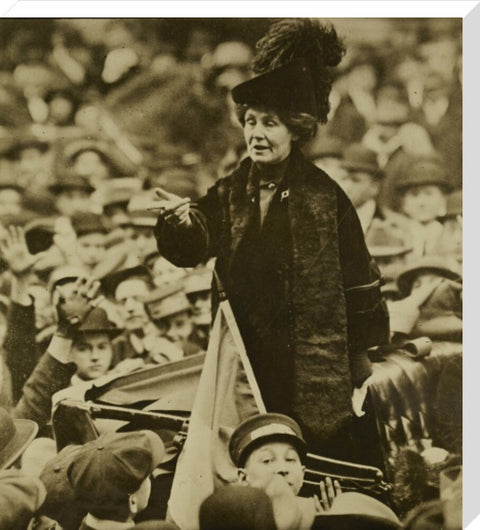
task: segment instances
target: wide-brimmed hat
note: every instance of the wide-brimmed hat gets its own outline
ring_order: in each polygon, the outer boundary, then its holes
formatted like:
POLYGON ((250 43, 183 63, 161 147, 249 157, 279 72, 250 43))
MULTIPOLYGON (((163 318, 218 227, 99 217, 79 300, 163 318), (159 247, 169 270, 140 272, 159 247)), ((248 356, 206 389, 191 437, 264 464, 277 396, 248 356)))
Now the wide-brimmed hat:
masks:
POLYGON ((412 187, 424 185, 436 185, 448 191, 452 189, 452 184, 449 182, 445 168, 441 161, 436 158, 429 159, 422 159, 414 160, 408 169, 401 174, 394 183, 395 190, 402 191, 412 187))
POLYGON ((318 111, 312 75, 306 60, 298 59, 285 65, 260 75, 236 86, 231 90, 234 103, 257 107, 265 107, 295 113, 305 113, 318 119, 318 111))
POLYGON ((0 469, 5 469, 11 466, 21 455, 35 437, 38 431, 38 426, 33 420, 13 418, 4 408, 0 408, 0 469))
POLYGON ((461 282, 462 280, 461 275, 457 272, 450 268, 443 258, 436 256, 424 256, 404 268, 399 274, 397 278, 397 284, 400 292, 405 295, 410 293, 412 285, 418 273, 422 272, 429 273, 433 273, 445 278, 455 281, 461 282))
POLYGON ((384 174, 378 165, 377 156, 375 152, 367 147, 359 143, 355 143, 348 146, 344 151, 343 155, 342 166, 347 170, 367 173, 378 179, 383 178, 384 174))
POLYGON ((306 444, 299 426, 295 421, 286 415, 274 413, 266 413, 252 416, 241 423, 235 430, 230 438, 229 447, 229 453, 232 460, 237 467, 243 467, 247 457, 254 449, 271 440, 282 440, 291 443, 297 450, 301 459, 304 459, 306 452, 306 444))

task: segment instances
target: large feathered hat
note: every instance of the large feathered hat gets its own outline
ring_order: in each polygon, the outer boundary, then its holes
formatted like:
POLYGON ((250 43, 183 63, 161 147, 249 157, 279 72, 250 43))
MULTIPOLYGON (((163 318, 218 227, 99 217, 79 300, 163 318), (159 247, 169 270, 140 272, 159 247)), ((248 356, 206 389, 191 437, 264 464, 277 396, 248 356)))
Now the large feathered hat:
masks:
POLYGON ((270 27, 266 35, 257 42, 255 56, 253 60, 253 71, 259 75, 235 87, 232 91, 233 100, 238 104, 265 106, 283 111, 309 114, 322 123, 326 122, 329 109, 328 99, 332 84, 334 67, 338 65, 345 52, 344 46, 332 25, 322 25, 319 21, 308 19, 286 19, 275 23, 270 27))

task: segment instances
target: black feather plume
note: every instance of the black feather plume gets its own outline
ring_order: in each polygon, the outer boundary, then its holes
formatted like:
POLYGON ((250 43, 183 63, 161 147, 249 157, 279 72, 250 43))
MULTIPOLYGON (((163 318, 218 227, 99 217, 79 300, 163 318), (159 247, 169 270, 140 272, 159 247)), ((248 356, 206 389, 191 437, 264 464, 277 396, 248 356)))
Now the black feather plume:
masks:
POLYGON ((332 25, 324 25, 317 21, 308 19, 287 19, 274 23, 265 35, 256 43, 256 53, 252 65, 254 73, 261 74, 267 72, 301 58, 308 62, 314 83, 320 121, 325 123, 329 108, 328 99, 333 79, 333 68, 338 65, 345 53, 345 46, 332 25))

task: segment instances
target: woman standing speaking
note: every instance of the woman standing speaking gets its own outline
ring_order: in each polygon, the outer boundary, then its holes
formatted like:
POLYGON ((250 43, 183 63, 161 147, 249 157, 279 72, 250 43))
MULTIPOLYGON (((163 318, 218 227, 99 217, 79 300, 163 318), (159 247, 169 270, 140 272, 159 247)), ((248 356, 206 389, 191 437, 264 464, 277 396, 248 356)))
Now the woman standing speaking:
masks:
POLYGON ((305 159, 298 147, 315 134, 318 122, 326 123, 329 106, 328 101, 334 69, 344 55, 344 48, 334 29, 307 19, 295 19, 276 22, 258 43, 253 68, 257 76, 235 87, 232 93, 249 155, 232 174, 220 180, 196 204, 157 188, 159 217, 155 232, 160 252, 176 266, 191 267, 216 256, 216 270, 232 307, 267 410, 287 414, 300 423, 310 449, 333 457, 354 459, 356 441, 353 426, 352 394, 371 373, 366 349, 388 341, 388 316, 380 291, 380 275, 367 250, 358 217, 348 198, 330 177, 305 159))

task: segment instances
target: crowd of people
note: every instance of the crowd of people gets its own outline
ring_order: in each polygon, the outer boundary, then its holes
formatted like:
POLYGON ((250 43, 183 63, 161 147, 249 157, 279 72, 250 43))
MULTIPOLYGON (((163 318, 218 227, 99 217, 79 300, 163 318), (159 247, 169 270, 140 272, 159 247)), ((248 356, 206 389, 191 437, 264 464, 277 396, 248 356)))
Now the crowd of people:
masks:
MULTIPOLYGON (((199 528, 340 528, 402 528, 398 515, 376 498, 341 491, 341 485, 327 478, 316 499, 299 498, 306 445, 329 456, 355 461, 355 453, 335 453, 346 431, 340 430, 324 445, 313 443, 335 424, 331 416, 349 402, 352 387, 364 400, 372 355, 354 357, 358 365, 345 369, 340 360, 327 366, 337 379, 307 364, 288 365, 291 346, 297 349, 311 320, 323 329, 307 347, 365 350, 373 346, 395 347, 425 336, 434 341, 462 342, 462 131, 461 24, 454 19, 392 20, 388 39, 374 45, 349 38, 337 52, 339 62, 316 120, 324 122, 300 148, 294 168, 305 168, 303 159, 335 181, 325 185, 332 195, 311 186, 294 209, 295 188, 282 189, 284 168, 254 177, 269 184, 259 192, 260 213, 258 238, 241 219, 243 203, 227 202, 239 190, 225 178, 232 174, 247 178, 245 160, 265 157, 264 147, 250 148, 247 130, 270 117, 250 100, 255 43, 272 22, 245 19, 234 32, 228 21, 114 19, 101 21, 101 32, 93 38, 87 21, 41 21, 15 20, 0 56, 0 345, 0 529, 47 528, 176 528, 170 521, 134 522, 150 503, 150 478, 166 452, 160 436, 148 430, 106 434, 82 446, 69 446, 56 455, 50 423, 54 392, 113 374, 122 374, 206 353, 218 292, 226 288, 270 414, 246 419, 231 438, 230 451, 242 487, 226 488, 207 498, 200 512, 199 528), (331 270, 318 265, 319 285, 310 280, 305 290, 285 294, 283 279, 292 272, 294 284, 314 267, 301 253, 314 248, 305 233, 332 229, 340 244, 322 249, 334 260, 331 270), (309 401, 316 391, 307 379, 313 376, 336 389, 321 419, 309 424, 309 401), (279 251, 292 247, 299 268, 288 272, 279 251), (43 452, 52 457, 33 473, 31 460, 20 456, 43 452), (325 208, 333 204, 337 215, 309 215, 312 200, 325 208), (290 195, 292 230, 284 230, 282 203, 290 195), (224 250, 231 242, 216 225, 231 223, 235 252, 224 250), (196 231, 184 238, 182 224, 191 220, 196 231), (345 304, 332 288, 343 281, 345 304), (301 388, 290 377, 294 371, 304 376, 301 388), (286 237, 272 245, 267 231, 286 237), (72 507, 57 522, 59 507, 72 507), (277 218, 273 195, 280 188, 277 218), (305 306, 305 302, 322 304, 322 311, 305 306), (389 325, 372 318, 381 319, 388 309, 389 325)), ((255 96, 273 97, 271 87, 254 86, 255 96)), ((461 432, 447 449, 461 448, 461 432)), ((270 75, 259 67, 258 55, 255 74, 270 75)))

